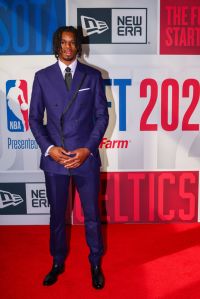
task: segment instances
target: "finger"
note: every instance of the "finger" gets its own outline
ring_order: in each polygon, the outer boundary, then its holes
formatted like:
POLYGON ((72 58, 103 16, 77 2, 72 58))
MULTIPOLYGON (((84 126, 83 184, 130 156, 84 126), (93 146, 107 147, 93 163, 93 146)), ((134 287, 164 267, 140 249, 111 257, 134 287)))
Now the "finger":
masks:
POLYGON ((59 159, 66 160, 70 160, 73 158, 71 157, 67 154, 60 153, 59 155, 59 159))
POLYGON ((67 161, 65 162, 71 164, 75 163, 79 163, 79 159, 75 158, 77 157, 73 157, 69 159, 64 159, 67 161))
POLYGON ((75 164, 73 163, 78 163, 78 161, 76 160, 73 159, 75 158, 66 157, 65 155, 64 159, 62 158, 58 160, 58 164, 59 163, 65 166, 65 164, 68 168, 68 165, 75 164))
POLYGON ((69 154, 69 152, 64 149, 63 149, 59 152, 65 155, 69 154))
POLYGON ((68 159, 67 161, 65 157, 64 159, 62 158, 61 158, 57 160, 58 163, 64 165, 67 163, 69 163, 68 159))
POLYGON ((68 151, 68 154, 73 154, 73 155, 77 154, 77 151, 75 150, 71 151, 68 151))
POLYGON ((58 163, 65 166, 66 162, 66 160, 62 160, 64 159, 60 160, 59 159, 58 163))
POLYGON ((75 164, 73 165, 70 166, 66 168, 70 169, 74 169, 79 167, 81 165, 75 164))
POLYGON ((67 168, 75 168, 79 166, 81 164, 79 163, 75 161, 76 162, 70 163, 65 163, 64 167, 67 168))

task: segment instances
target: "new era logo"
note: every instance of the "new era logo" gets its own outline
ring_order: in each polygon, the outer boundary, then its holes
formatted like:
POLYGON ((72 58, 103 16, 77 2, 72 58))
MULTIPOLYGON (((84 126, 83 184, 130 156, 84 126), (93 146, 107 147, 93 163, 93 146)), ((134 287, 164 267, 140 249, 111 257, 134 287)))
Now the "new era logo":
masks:
POLYGON ((25 214, 27 213, 26 208, 26 198, 25 187, 25 183, 15 183, 11 182, 13 183, 0 183, 0 215, 20 215, 25 214))
POLYGON ((21 196, 17 194, 13 194, 9 192, 2 190, 0 190, 0 209, 5 208, 11 205, 14 206, 18 205, 23 202, 23 200, 21 196))
POLYGON ((121 1, 121 6, 116 3, 120 1, 102 1, 102 7, 95 7, 92 1, 80 0, 72 1, 69 17, 69 23, 74 23, 77 18, 77 27, 81 29, 82 27, 82 37, 83 51, 86 55, 89 49, 90 54, 140 54, 156 54, 158 46, 157 32, 158 30, 158 1, 154 0, 148 1, 144 0, 128 1, 121 1), (103 3, 105 3, 113 5, 112 7, 105 7, 103 3))
POLYGON ((82 14, 81 19, 81 23, 83 30, 83 34, 84 36, 88 36, 96 33, 99 34, 100 34, 109 29, 108 24, 107 26, 106 22, 97 20, 94 18, 89 17, 87 16, 83 16, 82 14))
POLYGON ((82 27, 83 35, 84 36, 83 43, 88 44, 147 44, 147 8, 93 8, 77 8, 77 24, 82 27))

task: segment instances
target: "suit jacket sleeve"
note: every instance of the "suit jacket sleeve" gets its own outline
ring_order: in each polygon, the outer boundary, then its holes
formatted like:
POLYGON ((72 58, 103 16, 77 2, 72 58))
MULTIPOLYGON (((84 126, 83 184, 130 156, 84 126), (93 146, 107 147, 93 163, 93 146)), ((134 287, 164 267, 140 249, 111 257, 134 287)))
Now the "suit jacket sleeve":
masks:
POLYGON ((49 146, 53 144, 47 132, 46 127, 43 123, 44 113, 45 108, 42 95, 42 91, 38 78, 37 73, 36 73, 33 84, 31 100, 29 118, 29 122, 31 130, 43 154, 45 154, 46 151, 49 146))
POLYGON ((89 137, 88 141, 85 145, 91 152, 95 151, 98 147, 102 139, 108 125, 109 116, 108 114, 107 101, 104 90, 103 85, 103 81, 100 73, 99 72, 97 79, 95 94, 95 99, 94 120, 94 126, 92 131, 89 137))

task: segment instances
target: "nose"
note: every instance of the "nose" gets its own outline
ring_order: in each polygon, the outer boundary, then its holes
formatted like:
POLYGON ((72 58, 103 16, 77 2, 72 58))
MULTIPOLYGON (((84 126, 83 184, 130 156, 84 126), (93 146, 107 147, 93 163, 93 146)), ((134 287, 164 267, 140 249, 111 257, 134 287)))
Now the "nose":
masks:
POLYGON ((66 44, 66 48, 71 49, 72 47, 72 43, 71 42, 67 42, 66 44))
POLYGON ((66 49, 70 49, 72 46, 71 47, 71 42, 70 41, 68 42, 69 41, 65 41, 63 42, 62 43, 62 47, 66 49))

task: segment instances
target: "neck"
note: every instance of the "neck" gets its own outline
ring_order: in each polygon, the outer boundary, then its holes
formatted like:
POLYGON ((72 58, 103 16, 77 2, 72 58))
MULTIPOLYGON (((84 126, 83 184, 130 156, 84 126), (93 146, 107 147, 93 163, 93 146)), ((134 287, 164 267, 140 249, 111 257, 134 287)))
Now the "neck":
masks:
POLYGON ((64 63, 64 64, 68 66, 69 65, 73 63, 76 59, 76 58, 72 60, 70 60, 70 61, 59 58, 60 61, 64 63))

